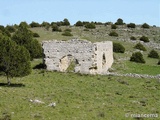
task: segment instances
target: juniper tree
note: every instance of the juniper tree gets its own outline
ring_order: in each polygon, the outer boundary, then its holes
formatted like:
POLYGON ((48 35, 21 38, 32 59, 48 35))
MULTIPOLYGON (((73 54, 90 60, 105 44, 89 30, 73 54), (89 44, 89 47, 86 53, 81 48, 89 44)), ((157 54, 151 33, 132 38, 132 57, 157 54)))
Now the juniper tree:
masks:
POLYGON ((41 57, 42 55, 42 48, 40 43, 35 39, 33 39, 33 32, 32 32, 25 27, 26 26, 21 26, 15 33, 14 35, 13 33, 12 40, 14 41, 19 45, 23 46, 29 51, 31 58, 31 59, 41 57))
POLYGON ((28 51, 25 47, 17 45, 15 41, 10 40, 10 38, 6 37, 2 37, 0 40, 0 71, 4 73, 5 73, 5 74, 7 78, 8 85, 10 85, 10 79, 13 77, 22 77, 27 75, 31 73, 31 72, 30 55, 28 51))

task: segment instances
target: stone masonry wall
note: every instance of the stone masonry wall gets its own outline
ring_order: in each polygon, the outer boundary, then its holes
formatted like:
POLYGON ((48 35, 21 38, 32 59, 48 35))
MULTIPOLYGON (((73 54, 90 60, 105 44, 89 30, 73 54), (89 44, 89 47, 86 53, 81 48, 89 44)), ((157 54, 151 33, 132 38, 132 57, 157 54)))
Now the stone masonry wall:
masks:
POLYGON ((110 68, 113 62, 113 46, 111 41, 102 42, 92 43, 88 41, 84 40, 75 40, 63 41, 59 41, 53 40, 55 41, 47 41, 43 42, 44 58, 44 62, 47 68, 47 70, 51 71, 53 70, 65 72, 71 64, 72 63, 74 62, 74 72, 77 72, 85 74, 106 74, 108 70, 108 68, 110 68))

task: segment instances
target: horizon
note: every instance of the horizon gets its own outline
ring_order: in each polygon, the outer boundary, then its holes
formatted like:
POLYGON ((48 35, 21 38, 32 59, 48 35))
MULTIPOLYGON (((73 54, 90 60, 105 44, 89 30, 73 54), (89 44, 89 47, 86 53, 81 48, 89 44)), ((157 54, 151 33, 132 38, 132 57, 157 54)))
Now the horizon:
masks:
POLYGON ((118 0, 113 0, 115 1, 109 0, 107 1, 103 0, 99 1, 91 0, 85 0, 87 1, 81 0, 82 1, 75 0, 71 0, 67 1, 63 0, 56 1, 56 0, 23 0, 24 1, 16 0, 17 1, 10 0, 6 0, 4 1, 0 1, 1 6, 2 5, 0 13, 0 25, 5 25, 3 26, 10 25, 18 24, 21 22, 26 22, 29 24, 33 22, 37 22, 41 24, 43 21, 51 23, 52 22, 63 21, 64 18, 67 18, 71 24, 72 25, 74 25, 77 21, 100 22, 104 23, 109 22, 115 23, 119 18, 123 19, 124 23, 135 23, 136 25, 140 25, 144 23, 146 23, 152 26, 153 25, 160 26, 160 1, 158 0, 154 0, 154 2, 149 0, 140 0, 142 1, 134 0, 129 0, 131 1, 123 0, 124 1, 118 0), (8 5, 11 4, 11 6, 8 5))

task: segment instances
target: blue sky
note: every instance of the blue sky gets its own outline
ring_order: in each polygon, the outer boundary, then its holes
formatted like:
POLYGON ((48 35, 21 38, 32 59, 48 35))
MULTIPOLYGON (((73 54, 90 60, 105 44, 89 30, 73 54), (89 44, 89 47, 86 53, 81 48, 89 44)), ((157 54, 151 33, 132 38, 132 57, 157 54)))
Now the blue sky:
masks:
POLYGON ((9 25, 18 24, 23 21, 27 21, 25 22, 30 23, 33 21, 41 23, 44 21, 50 22, 63 21, 64 18, 66 18, 72 23, 70 24, 75 24, 78 20, 85 21, 86 21, 109 22, 107 21, 115 22, 119 18, 123 19, 125 23, 129 23, 132 22, 138 24, 142 24, 146 22, 147 23, 151 25, 155 25, 160 26, 160 0, 0 0, 0 25, 9 25))

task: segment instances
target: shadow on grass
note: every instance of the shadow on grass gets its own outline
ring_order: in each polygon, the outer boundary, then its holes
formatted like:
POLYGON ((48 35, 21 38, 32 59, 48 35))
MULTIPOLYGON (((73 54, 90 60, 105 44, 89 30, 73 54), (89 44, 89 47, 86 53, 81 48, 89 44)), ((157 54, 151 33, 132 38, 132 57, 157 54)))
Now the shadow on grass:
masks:
POLYGON ((46 67, 46 65, 42 63, 39 64, 33 67, 33 69, 45 69, 46 67))
POLYGON ((12 83, 9 85, 6 83, 0 83, 0 88, 1 86, 6 87, 25 87, 25 85, 21 83, 16 84, 18 83, 12 83))

